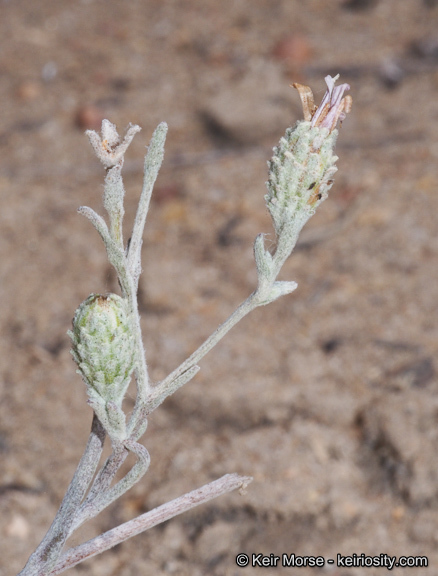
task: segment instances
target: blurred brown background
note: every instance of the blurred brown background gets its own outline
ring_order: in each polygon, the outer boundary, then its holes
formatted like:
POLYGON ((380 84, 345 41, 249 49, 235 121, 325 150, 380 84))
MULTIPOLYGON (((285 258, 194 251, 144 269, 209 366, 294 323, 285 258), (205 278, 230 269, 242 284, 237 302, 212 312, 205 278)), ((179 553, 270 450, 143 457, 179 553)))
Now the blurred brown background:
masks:
MULTIPOLYGON (((115 122, 121 131, 130 121, 143 127, 129 151, 125 167, 127 225, 132 221, 141 185, 144 148, 159 120, 169 122, 165 162, 158 181, 146 228, 140 299, 144 335, 152 377, 157 380, 175 367, 256 287, 251 243, 259 232, 273 232, 264 203, 267 158, 286 127, 301 117, 298 94, 288 85, 295 81, 311 85, 319 102, 324 92, 324 75, 337 73, 352 86, 353 110, 340 130, 338 173, 331 195, 304 231, 301 243, 285 267, 281 277, 299 282, 297 292, 249 316, 202 362, 200 375, 153 414, 144 442, 153 457, 150 471, 138 486, 81 532, 78 542, 230 471, 255 476, 246 496, 228 495, 151 531, 71 571, 80 575, 242 575, 254 572, 234 565, 238 551, 321 555, 352 554, 429 555, 429 575, 438 574, 437 464, 438 432, 437 322, 438 180, 437 170, 438 4, 435 0, 231 0, 55 1, 0 1, 0 243, 1 265, 0 576, 15 574, 41 539, 56 510, 84 447, 91 419, 83 386, 70 358, 67 332, 76 306, 92 292, 118 291, 97 232, 75 210, 85 203, 101 212, 103 173, 83 133, 86 128, 98 129, 103 117, 115 122)), ((366 569, 333 569, 327 573, 345 576, 372 573, 366 569)), ((279 568, 265 569, 264 574, 290 573, 279 568)))

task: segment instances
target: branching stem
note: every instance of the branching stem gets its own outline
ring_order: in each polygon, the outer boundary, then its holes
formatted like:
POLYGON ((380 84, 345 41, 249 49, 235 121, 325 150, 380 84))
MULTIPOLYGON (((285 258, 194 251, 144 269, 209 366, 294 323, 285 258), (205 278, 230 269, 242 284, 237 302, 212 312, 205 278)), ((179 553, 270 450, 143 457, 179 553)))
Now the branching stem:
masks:
POLYGON ((94 415, 91 430, 87 445, 68 489, 52 524, 46 535, 36 550, 30 557, 24 569, 20 572, 19 576, 41 576, 41 566, 44 566, 44 574, 49 574, 56 562, 70 532, 70 528, 74 521, 75 514, 80 504, 83 499, 96 470, 102 451, 105 438, 105 432, 98 418, 94 415))
POLYGON ((219 479, 203 486, 135 518, 89 541, 70 550, 63 554, 52 571, 50 576, 56 576, 66 570, 123 542, 128 539, 195 507, 236 489, 243 489, 252 481, 251 477, 234 474, 227 474, 219 479))
POLYGON ((96 515, 132 487, 147 471, 150 459, 148 451, 138 441, 146 430, 147 416, 171 394, 194 377, 199 369, 198 362, 242 319, 251 311, 295 290, 296 282, 276 280, 280 270, 294 248, 301 229, 327 195, 333 183, 337 157, 333 153, 337 135, 336 124, 351 108, 351 97, 342 95, 350 87, 346 84, 335 87, 336 78, 328 76, 326 80, 328 89, 320 107, 314 110, 311 89, 296 84, 302 98, 306 120, 287 130, 270 161, 268 193, 265 197, 272 218, 277 239, 276 251, 272 254, 265 249, 263 234, 256 237, 254 250, 259 286, 181 365, 155 386, 150 384, 141 330, 137 296, 141 264, 142 238, 153 187, 163 160, 167 126, 162 122, 154 132, 145 159, 143 185, 131 237, 125 249, 122 228, 124 212, 124 188, 121 173, 125 152, 140 127, 130 124, 123 141, 112 123, 104 119, 100 136, 92 130, 87 133, 97 156, 105 168, 104 206, 109 215, 109 227, 102 217, 87 206, 78 210, 90 220, 103 240, 109 260, 116 270, 123 297, 115 295, 91 295, 78 310, 72 331, 73 354, 86 385, 90 404, 95 410, 91 432, 86 449, 51 527, 19 576, 54 576, 77 564, 191 508, 249 483, 251 478, 231 474, 180 497, 111 530, 61 555, 66 540, 82 523, 96 515), (137 394, 134 409, 127 425, 122 403, 133 372, 137 382, 137 394), (117 473, 130 451, 137 457, 136 463, 122 479, 113 484, 117 473), (110 437, 113 451, 96 475, 106 434, 110 437), (95 317, 87 306, 96 306, 95 317))

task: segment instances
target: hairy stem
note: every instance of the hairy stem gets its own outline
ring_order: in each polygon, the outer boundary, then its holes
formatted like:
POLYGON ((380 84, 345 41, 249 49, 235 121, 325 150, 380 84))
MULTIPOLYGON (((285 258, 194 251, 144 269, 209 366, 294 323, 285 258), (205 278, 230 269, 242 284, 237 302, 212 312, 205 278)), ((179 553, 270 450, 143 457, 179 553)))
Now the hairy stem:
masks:
POLYGON ((105 432, 97 417, 94 415, 91 430, 87 445, 68 489, 52 524, 46 535, 38 547, 29 559, 24 569, 20 572, 20 576, 39 576, 43 574, 49 574, 54 566, 69 535, 71 525, 73 524, 76 512, 83 499, 96 470, 102 452, 105 436, 105 432))
POLYGON ((253 478, 232 474, 227 474, 219 479, 203 486, 135 518, 91 540, 68 551, 62 556, 52 571, 50 576, 56 576, 66 570, 88 559, 109 549, 122 542, 197 506, 236 489, 245 489, 253 478))
POLYGON ((71 533, 79 527, 84 522, 96 516, 125 493, 141 479, 148 469, 150 462, 150 457, 148 452, 145 447, 138 443, 129 440, 125 442, 126 447, 137 456, 137 462, 126 475, 112 487, 105 490, 101 490, 86 506, 82 508, 77 520, 72 527, 71 533))
POLYGON ((125 447, 120 445, 116 449, 113 445, 113 451, 96 476, 86 497, 80 507, 70 528, 70 535, 81 525, 92 516, 89 511, 93 504, 100 494, 108 491, 115 476, 126 459, 129 452, 125 447))
MULTIPOLYGON (((165 398, 174 393, 179 387, 187 382, 187 379, 179 379, 183 374, 194 368, 197 364, 227 333, 232 328, 245 316, 259 305, 257 296, 257 292, 254 292, 232 313, 230 317, 213 332, 195 352, 163 380, 154 387, 147 401, 147 409, 150 413, 165 400, 165 398)), ((195 375, 197 371, 193 371, 193 376, 195 375)))

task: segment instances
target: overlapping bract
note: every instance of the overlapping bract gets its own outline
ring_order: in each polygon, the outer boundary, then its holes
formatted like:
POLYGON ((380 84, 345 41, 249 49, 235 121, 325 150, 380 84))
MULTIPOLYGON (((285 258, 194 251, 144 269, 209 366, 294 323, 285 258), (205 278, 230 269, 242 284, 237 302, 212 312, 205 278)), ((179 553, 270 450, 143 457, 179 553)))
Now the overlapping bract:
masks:
POLYGON ((265 197, 267 206, 272 218, 277 236, 281 234, 285 226, 296 226, 300 229, 313 213, 317 206, 327 198, 328 192, 333 183, 333 177, 337 169, 335 165, 338 158, 333 152, 338 132, 337 130, 330 132, 327 128, 312 127, 310 122, 303 121, 297 123, 295 127, 287 129, 285 135, 274 150, 274 154, 269 163, 269 179, 267 183, 268 193, 265 197))
POLYGON ((86 385, 89 402, 95 410, 108 432, 112 432, 114 436, 123 436, 125 419, 121 407, 133 371, 135 367, 133 337, 130 317, 126 301, 118 295, 112 294, 105 296, 92 294, 78 307, 73 320, 73 331, 69 332, 73 345, 72 354, 78 366, 78 371, 81 375, 86 385))

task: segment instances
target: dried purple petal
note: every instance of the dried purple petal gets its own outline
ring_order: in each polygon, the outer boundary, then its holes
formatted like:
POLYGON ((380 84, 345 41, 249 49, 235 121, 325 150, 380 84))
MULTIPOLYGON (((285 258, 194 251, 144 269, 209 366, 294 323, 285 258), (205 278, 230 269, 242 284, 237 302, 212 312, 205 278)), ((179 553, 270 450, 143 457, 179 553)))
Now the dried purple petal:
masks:
POLYGON ((351 110, 352 100, 351 96, 344 97, 344 92, 350 89, 350 86, 346 83, 336 87, 335 84, 340 75, 333 77, 327 75, 325 79, 327 85, 327 89, 322 101, 316 110, 311 121, 312 126, 317 126, 327 128, 331 131, 336 127, 338 120, 342 122, 345 118, 347 113, 351 110))
POLYGON ((298 84, 292 84, 299 92, 303 107, 304 117, 306 121, 310 121, 313 127, 328 128, 331 133, 336 127, 338 121, 343 121, 350 110, 352 105, 352 98, 348 95, 344 97, 345 91, 349 90, 350 86, 345 83, 339 86, 334 86, 339 76, 339 74, 333 78, 328 75, 325 79, 327 85, 327 89, 320 105, 315 109, 313 105, 313 93, 309 87, 298 84))

